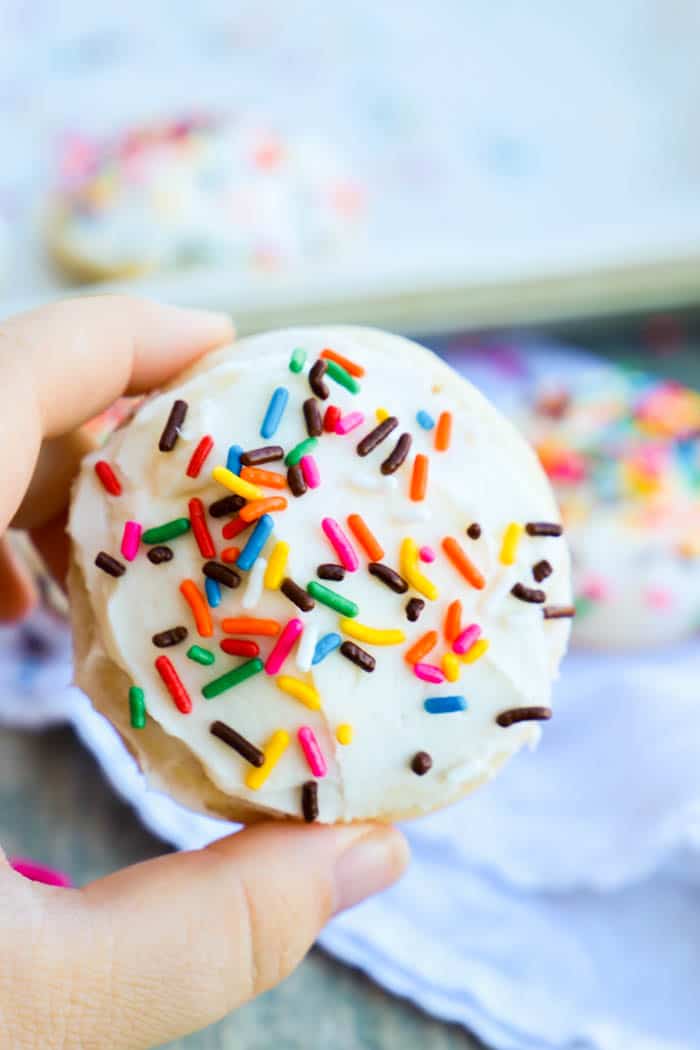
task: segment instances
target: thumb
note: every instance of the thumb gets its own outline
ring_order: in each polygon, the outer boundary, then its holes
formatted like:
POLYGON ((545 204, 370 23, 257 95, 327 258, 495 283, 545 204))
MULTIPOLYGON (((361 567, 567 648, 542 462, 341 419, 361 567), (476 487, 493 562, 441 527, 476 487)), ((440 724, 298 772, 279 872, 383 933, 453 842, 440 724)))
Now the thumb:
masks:
MULTIPOLYGON (((255 827, 216 843, 202 851, 169 855, 120 872, 75 893, 52 892, 47 918, 59 973, 71 972, 71 986, 82 990, 80 996, 66 996, 72 1017, 66 1017, 67 1045, 152 1047, 212 1023, 233 1008, 282 980, 301 960, 328 918, 395 882, 407 863, 409 849, 398 831, 378 824, 306 828, 272 823, 255 827)), ((59 1003, 45 1003, 54 1016, 59 1003)))

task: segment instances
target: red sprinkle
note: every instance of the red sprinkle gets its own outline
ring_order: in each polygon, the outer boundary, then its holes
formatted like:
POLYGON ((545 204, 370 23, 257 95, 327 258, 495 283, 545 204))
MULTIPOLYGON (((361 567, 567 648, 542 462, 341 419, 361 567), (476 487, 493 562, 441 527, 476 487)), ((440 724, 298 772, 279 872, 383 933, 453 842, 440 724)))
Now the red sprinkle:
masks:
POLYGON ((325 412, 323 420, 323 427, 326 432, 335 433, 336 426, 341 417, 341 409, 337 406, 333 405, 329 405, 325 412))
POLYGON ((216 557, 216 550, 206 522, 204 507, 202 501, 195 497, 190 499, 188 504, 190 520, 193 533, 201 554, 203 558, 212 559, 216 557))
POLYGON ((246 522, 237 516, 223 526, 222 531, 222 535, 224 539, 229 540, 236 537, 251 526, 252 522, 246 522))
POLYGON ((213 447, 214 441, 210 435, 205 435, 199 442, 192 455, 186 471, 186 475, 191 478, 197 478, 206 459, 213 447))
POLYGON ((162 654, 155 661, 155 666, 179 711, 184 714, 189 714, 192 709, 192 701, 169 658, 162 654))
POLYGON ((109 494, 117 496, 121 494, 122 490, 121 484, 110 465, 107 461, 101 460, 95 464, 95 472, 104 488, 109 494))
POLYGON ((220 643, 221 650, 229 655, 247 657, 255 657, 259 655, 260 650, 259 645, 254 641, 228 638, 222 640, 220 643))
POLYGON ((240 554, 240 548, 236 546, 233 546, 222 549, 220 557, 222 562, 227 563, 235 562, 240 554))

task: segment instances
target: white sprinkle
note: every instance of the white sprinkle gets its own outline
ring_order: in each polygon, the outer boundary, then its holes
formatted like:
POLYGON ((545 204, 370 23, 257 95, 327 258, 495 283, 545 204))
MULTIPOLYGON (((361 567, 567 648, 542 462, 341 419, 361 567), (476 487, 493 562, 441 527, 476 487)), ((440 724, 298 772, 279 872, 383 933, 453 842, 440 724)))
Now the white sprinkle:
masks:
POLYGON ((250 571, 244 596, 242 600, 242 609, 252 609, 257 606, 262 596, 264 575, 267 567, 267 560, 259 556, 250 571))
POLYGON ((492 591, 488 596, 484 604, 484 612, 491 614, 495 614, 499 611, 499 607, 508 595, 513 586, 516 581, 517 571, 515 567, 509 567, 504 569, 503 574, 494 586, 492 591))
POLYGON ((398 485, 398 479, 392 475, 385 476, 378 471, 375 473, 365 473, 353 474, 347 479, 347 483, 354 488, 367 491, 378 491, 384 488, 392 490, 396 489, 398 485))
POLYGON ((300 640, 297 647, 296 662, 298 669, 303 672, 308 672, 311 667, 313 657, 319 634, 319 627, 314 623, 305 623, 304 629, 300 640))

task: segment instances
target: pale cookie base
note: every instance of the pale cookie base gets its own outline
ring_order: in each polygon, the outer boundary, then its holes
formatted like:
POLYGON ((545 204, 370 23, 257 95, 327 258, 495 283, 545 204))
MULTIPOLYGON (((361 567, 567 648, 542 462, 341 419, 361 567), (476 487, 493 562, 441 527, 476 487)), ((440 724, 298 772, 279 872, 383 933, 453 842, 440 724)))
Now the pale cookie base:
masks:
POLYGON ((157 267, 147 263, 140 264, 135 262, 127 265, 109 267, 98 263, 93 259, 78 254, 74 249, 66 232, 68 221, 68 212, 63 206, 56 205, 49 216, 45 228, 45 239, 50 258, 60 271, 70 279, 84 283, 92 283, 141 277, 153 272, 157 267))
MULTIPOLYGON (((301 817, 290 816, 224 793, 208 777, 202 765, 183 742, 171 737, 154 721, 148 718, 144 729, 134 730, 130 724, 129 709, 124 700, 132 683, 130 678, 105 652, 95 632, 95 622, 82 572, 73 555, 68 577, 68 586, 74 642, 75 681, 90 697, 94 707, 114 725, 153 789, 164 792, 186 807, 204 814, 246 824, 272 818, 299 821, 301 817)), ((432 806, 390 810, 378 809, 365 818, 387 823, 416 818, 459 800, 494 776, 515 751, 510 748, 494 755, 477 777, 454 785, 446 784, 440 801, 432 806)), ((372 329, 339 326, 327 329, 329 338, 357 337, 370 351, 375 344, 386 348, 388 340, 393 342, 404 366, 422 368, 428 363, 434 368, 434 355, 428 350, 400 337, 372 329)), ((213 367, 230 352, 230 347, 207 355, 203 360, 179 375, 164 389, 177 388, 186 380, 213 367)), ((522 439, 514 428, 504 427, 502 437, 519 459, 523 456, 522 439)), ((551 673, 554 678, 569 636, 562 633, 560 645, 552 644, 551 673)), ((542 474, 542 469, 533 451, 531 457, 533 476, 542 474)), ((520 746, 538 740, 539 727, 533 727, 532 737, 522 739, 520 746)), ((445 381, 462 381, 445 365, 445 381)))

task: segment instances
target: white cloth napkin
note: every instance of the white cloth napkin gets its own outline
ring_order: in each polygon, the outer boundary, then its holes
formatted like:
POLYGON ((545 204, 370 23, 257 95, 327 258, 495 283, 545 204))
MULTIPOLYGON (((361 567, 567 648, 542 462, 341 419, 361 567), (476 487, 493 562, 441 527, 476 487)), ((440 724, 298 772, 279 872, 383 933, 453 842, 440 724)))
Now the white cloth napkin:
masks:
MULTIPOLYGON (((569 654, 557 687, 555 713, 537 753, 517 756, 496 781, 460 804, 407 826, 415 860, 401 885, 335 920, 320 938, 323 947, 438 1017, 464 1024, 497 1050, 696 1050, 700 1045, 700 999, 696 991, 700 968, 700 734, 699 721, 700 645, 695 642, 634 656, 569 654)), ((0 720, 29 727, 69 719, 118 792, 132 804, 147 827, 178 847, 196 847, 231 830, 229 826, 185 811, 164 796, 149 791, 113 729, 71 687, 67 631, 42 613, 27 627, 0 631, 0 720)), ((503 371, 511 387, 521 365, 510 359, 503 371)))

